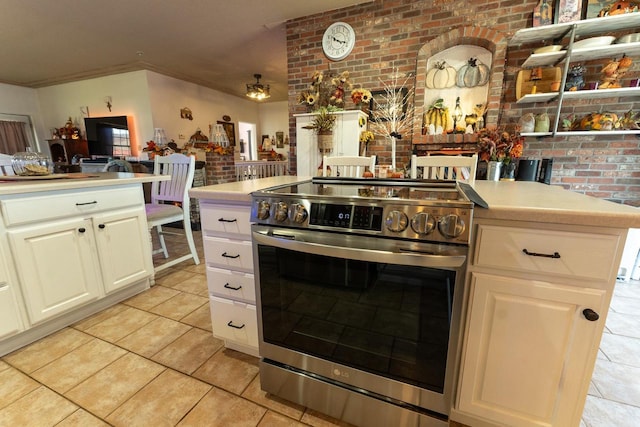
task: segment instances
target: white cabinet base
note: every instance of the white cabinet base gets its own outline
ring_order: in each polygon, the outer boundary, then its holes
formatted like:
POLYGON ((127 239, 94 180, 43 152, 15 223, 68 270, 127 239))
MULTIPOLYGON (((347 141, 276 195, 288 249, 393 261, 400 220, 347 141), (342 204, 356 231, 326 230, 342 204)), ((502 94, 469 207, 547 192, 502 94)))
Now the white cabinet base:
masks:
POLYGON ((17 335, 5 339, 0 342, 0 356, 3 356, 24 346, 34 342, 59 330, 131 297, 149 288, 149 280, 146 279, 119 291, 111 294, 90 304, 78 308, 66 314, 59 316, 39 325, 30 328, 17 335))

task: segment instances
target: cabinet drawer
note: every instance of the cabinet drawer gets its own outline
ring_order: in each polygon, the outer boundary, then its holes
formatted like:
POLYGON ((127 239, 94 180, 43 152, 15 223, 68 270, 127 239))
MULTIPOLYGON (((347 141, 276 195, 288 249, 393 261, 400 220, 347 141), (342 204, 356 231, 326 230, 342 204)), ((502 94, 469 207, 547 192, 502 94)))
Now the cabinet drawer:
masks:
POLYGON ((255 304, 255 290, 254 275, 249 273, 239 272, 211 267, 207 267, 207 276, 208 288, 211 294, 224 298, 228 298, 233 300, 237 300, 255 304))
POLYGON ((139 187, 126 187, 122 188, 96 189, 89 191, 80 190, 70 191, 62 191, 51 193, 37 193, 15 197, 8 197, 1 202, 3 215, 6 226, 13 226, 46 220, 82 215, 125 207, 136 206, 143 207, 144 201, 142 193, 139 187))
POLYGON ((216 267, 228 268, 234 270, 249 272, 253 272, 253 264, 252 245, 250 241, 237 240, 214 237, 204 237, 203 240, 204 251, 207 264, 216 267))
POLYGON ((247 346, 251 346, 257 349, 258 345, 257 320, 256 309, 255 305, 248 304, 215 297, 210 297, 213 335, 219 338, 247 346))
POLYGON ((230 206, 215 204, 201 203, 200 207, 201 217, 201 223, 203 231, 210 233, 220 233, 243 236, 250 236, 250 220, 251 206, 230 206))
POLYGON ((617 266, 615 262, 619 237, 612 235, 592 234, 546 230, 537 230, 481 225, 478 229, 477 249, 474 258, 474 264, 478 266, 547 274, 596 280, 608 280, 616 274, 617 266), (555 258, 539 255, 552 255, 556 253, 560 256, 555 258), (524 251, 530 252, 528 256, 524 251))

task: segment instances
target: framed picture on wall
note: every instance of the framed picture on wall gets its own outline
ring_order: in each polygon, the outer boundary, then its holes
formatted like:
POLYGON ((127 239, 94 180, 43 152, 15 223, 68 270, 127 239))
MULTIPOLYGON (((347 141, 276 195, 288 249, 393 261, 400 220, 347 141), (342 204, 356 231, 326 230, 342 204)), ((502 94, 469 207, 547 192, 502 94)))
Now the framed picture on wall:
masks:
POLYGON ((556 0, 554 8, 554 23, 564 23, 577 21, 583 19, 584 15, 584 10, 586 7, 587 0, 556 0))
POLYGON ((230 142, 230 146, 234 146, 236 145, 235 132, 235 127, 233 122, 231 122, 217 121, 217 124, 221 124, 225 130, 225 131, 230 142))
POLYGON ((279 131, 275 133, 276 143, 276 148, 284 148, 284 132, 280 131, 279 131))
POLYGON ((392 115, 391 108, 396 108, 400 114, 400 119, 403 119, 407 106, 407 102, 401 102, 407 98, 408 88, 396 88, 394 94, 389 93, 385 90, 371 91, 372 97, 369 104, 369 120, 376 122, 377 121, 387 121, 392 115), (393 105, 389 105, 389 103, 393 99, 400 101, 393 105))

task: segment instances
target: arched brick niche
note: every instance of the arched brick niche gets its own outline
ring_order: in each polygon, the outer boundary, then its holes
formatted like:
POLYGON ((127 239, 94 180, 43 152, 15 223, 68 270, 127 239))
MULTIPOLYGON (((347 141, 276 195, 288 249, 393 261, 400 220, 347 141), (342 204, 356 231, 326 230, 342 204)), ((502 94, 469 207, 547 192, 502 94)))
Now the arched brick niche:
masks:
POLYGON ((412 135, 412 144, 417 145, 431 143, 433 138, 422 134, 422 118, 427 106, 425 106, 425 85, 428 61, 430 57, 443 50, 460 45, 476 45, 487 49, 492 55, 492 62, 490 66, 491 73, 488 92, 486 120, 486 127, 497 126, 498 122, 503 88, 504 70, 507 42, 506 36, 496 31, 487 28, 473 27, 459 27, 437 37, 425 44, 418 53, 416 68, 416 79, 414 103, 414 121, 412 135))

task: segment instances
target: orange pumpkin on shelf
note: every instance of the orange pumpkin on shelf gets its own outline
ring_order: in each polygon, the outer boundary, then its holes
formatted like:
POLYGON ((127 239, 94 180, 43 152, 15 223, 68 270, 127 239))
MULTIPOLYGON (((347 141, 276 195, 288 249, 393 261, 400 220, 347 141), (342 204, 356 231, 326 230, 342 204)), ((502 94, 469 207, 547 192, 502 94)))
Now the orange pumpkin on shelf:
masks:
POLYGON ((571 130, 578 131, 600 131, 615 130, 620 126, 617 114, 609 112, 602 112, 600 113, 591 113, 578 120, 573 123, 571 130))

